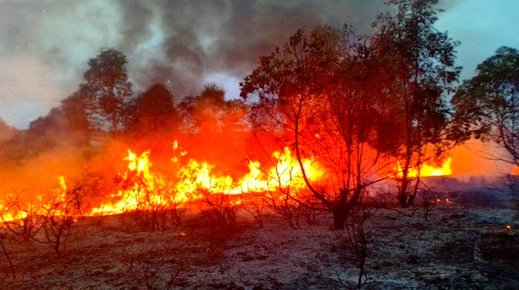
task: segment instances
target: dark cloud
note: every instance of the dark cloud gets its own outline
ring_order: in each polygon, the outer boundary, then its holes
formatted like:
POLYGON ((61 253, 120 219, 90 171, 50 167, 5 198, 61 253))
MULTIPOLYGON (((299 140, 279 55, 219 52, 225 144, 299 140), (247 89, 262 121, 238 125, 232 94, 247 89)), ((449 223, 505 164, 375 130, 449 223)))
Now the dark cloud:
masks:
MULTIPOLYGON (((297 1, 247 1, 239 0, 217 1, 131 1, 121 0, 119 4, 123 14, 121 28, 133 34, 123 38, 120 46, 127 50, 139 48, 136 44, 145 42, 150 36, 150 22, 159 27, 163 36, 160 42, 154 44, 156 56, 148 55, 143 59, 139 59, 132 72, 139 70, 137 80, 142 88, 152 83, 170 80, 174 83, 175 95, 182 96, 195 93, 201 88, 204 78, 208 75, 223 71, 239 79, 244 77, 257 63, 259 56, 267 54, 277 46, 282 45, 298 28, 306 28, 321 24, 341 25, 345 23, 353 23, 361 30, 366 31, 378 12, 384 10, 383 1, 319 1, 315 0, 297 1), (155 69, 158 65, 162 69, 155 69)), ((137 54, 137 51, 129 51, 130 56, 137 54)))

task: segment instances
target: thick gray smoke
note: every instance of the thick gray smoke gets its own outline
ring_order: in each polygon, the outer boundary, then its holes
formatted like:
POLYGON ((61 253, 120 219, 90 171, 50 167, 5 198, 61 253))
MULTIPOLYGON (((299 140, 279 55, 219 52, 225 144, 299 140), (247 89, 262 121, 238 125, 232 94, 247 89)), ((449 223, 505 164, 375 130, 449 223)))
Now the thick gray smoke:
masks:
POLYGON ((88 59, 96 56, 100 48, 113 47, 125 53, 129 62, 129 71, 136 90, 142 90, 157 82, 166 84, 177 98, 198 93, 204 84, 214 82, 226 89, 228 97, 237 97, 238 82, 255 66, 260 55, 268 54, 274 47, 283 44, 297 29, 324 23, 339 26, 345 23, 354 24, 361 30, 367 29, 377 13, 384 9, 383 0, 329 0, 254 1, 244 0, 211 1, 193 0, 154 0, 150 1, 130 0, 108 1, 99 0, 83 1, 53 0, 46 1, 0 0, 0 116, 10 124, 20 127, 26 127, 30 121, 47 113, 50 108, 59 105, 59 100, 71 94, 81 82, 82 74, 87 68, 88 59))
POLYGON ((377 12, 384 8, 382 1, 321 1, 317 0, 295 1, 246 1, 240 0, 218 1, 156 1, 120 0, 122 14, 121 31, 123 36, 119 45, 132 56, 136 81, 143 86, 153 82, 171 83, 174 93, 182 95, 196 93, 202 83, 220 77, 239 80, 253 68, 259 56, 269 53, 274 47, 283 44, 297 29, 325 23, 338 26, 346 22, 357 26, 361 29, 367 29, 377 12))
MULTIPOLYGON (((87 68, 88 59, 96 56, 101 48, 108 47, 115 48, 125 53, 129 62, 129 72, 136 91, 142 91, 155 82, 164 83, 178 99, 188 95, 197 94, 204 85, 214 83, 224 88, 228 97, 238 97, 238 83, 256 66, 259 56, 267 54, 285 42, 299 28, 309 28, 319 24, 330 24, 338 27, 345 23, 355 26, 358 33, 367 33, 377 14, 388 9, 384 4, 385 0, 225 0, 208 1, 204 0, 116 0, 112 1, 98 0, 81 1, 77 0, 52 0, 42 1, 20 0, 0 0, 0 115, 6 122, 19 128, 27 127, 31 120, 47 114, 49 109, 59 105, 59 101, 75 91, 82 80, 82 74, 87 68)), ((453 24, 466 24, 471 28, 474 22, 466 22, 456 14, 462 11, 472 15, 476 13, 467 8, 483 10, 484 1, 441 0, 439 6, 447 10, 445 25, 450 32, 453 24), (475 5, 466 7, 470 2, 475 5)), ((473 31, 457 30, 451 35, 458 41, 464 35, 482 35, 473 31)), ((485 58, 499 46, 507 42, 485 47, 485 58)), ((515 0, 503 0, 506 11, 515 11, 511 7, 515 0)))

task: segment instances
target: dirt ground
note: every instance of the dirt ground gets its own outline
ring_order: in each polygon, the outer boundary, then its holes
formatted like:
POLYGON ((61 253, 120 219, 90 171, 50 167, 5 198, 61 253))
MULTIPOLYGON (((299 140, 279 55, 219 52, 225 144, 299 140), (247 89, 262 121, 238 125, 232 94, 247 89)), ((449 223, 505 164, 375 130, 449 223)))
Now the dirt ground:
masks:
MULTIPOLYGON (((308 225, 301 221, 299 229, 290 227, 286 221, 276 215, 265 215, 262 228, 242 213, 233 232, 214 226, 208 226, 201 217, 196 216, 186 219, 185 225, 152 232, 124 226, 120 216, 81 219, 75 224, 63 256, 59 259, 47 244, 7 239, 5 245, 14 266, 15 279, 3 252, 0 257, 0 289, 346 289, 355 287, 359 275, 346 245, 346 231, 330 230, 331 219, 327 214, 317 217, 318 225, 308 225)), ((365 228, 369 238, 368 253, 363 289, 519 289, 519 195, 516 191, 475 188, 468 190, 458 190, 445 193, 425 221, 423 211, 416 211, 412 217, 403 215, 394 209, 378 209, 374 216, 366 221, 365 228)))

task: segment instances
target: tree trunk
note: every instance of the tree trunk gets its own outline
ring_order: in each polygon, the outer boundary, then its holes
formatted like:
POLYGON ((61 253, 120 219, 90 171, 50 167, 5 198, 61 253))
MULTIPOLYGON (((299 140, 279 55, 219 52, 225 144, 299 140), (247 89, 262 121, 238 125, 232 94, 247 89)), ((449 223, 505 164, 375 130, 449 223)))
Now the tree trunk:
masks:
POLYGON ((403 208, 407 208, 408 206, 407 199, 407 195, 405 191, 399 191, 397 197, 397 199, 402 207, 403 208))
POLYGON ((341 206, 339 205, 335 205, 332 210, 333 218, 333 229, 337 230, 341 230, 344 229, 346 217, 346 213, 345 209, 341 206))
POLYGON ((407 201, 408 196, 407 191, 408 186, 407 173, 405 173, 403 178, 401 182, 399 190, 398 189, 397 199, 402 207, 403 208, 407 208, 409 205, 407 201))

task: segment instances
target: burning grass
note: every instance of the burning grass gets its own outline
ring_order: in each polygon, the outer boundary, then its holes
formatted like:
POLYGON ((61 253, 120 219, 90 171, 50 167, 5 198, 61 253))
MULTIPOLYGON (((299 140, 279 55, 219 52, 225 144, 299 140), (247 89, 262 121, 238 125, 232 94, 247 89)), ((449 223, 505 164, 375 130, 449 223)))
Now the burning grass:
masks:
MULTIPOLYGON (((0 286, 10 288, 87 288, 91 287, 124 288, 169 288, 206 289, 217 288, 248 289, 298 289, 302 288, 341 289, 355 285, 358 271, 351 259, 351 250, 346 244, 346 231, 329 231, 330 214, 324 213, 315 219, 318 224, 310 225, 302 219, 298 228, 291 227, 285 219, 269 208, 264 212, 262 224, 241 205, 236 208, 235 224, 232 230, 207 214, 213 209, 200 200, 189 205, 181 224, 155 231, 141 226, 135 212, 104 216, 82 217, 74 223, 65 254, 58 258, 48 246, 31 240, 23 241, 9 237, 3 240, 13 262, 16 278, 9 275, 9 265, 5 259, 0 260, 0 286)), ((364 284, 365 289, 392 289, 404 287, 437 287, 511 289, 519 286, 516 250, 518 232, 514 229, 507 229, 507 225, 518 225, 517 216, 506 214, 511 212, 507 202, 511 197, 505 193, 489 195, 476 191, 451 194, 452 204, 441 203, 431 214, 427 222, 419 212, 408 218, 389 208, 380 210, 364 224, 370 240, 368 248, 369 254, 366 264, 367 278, 364 284), (462 201, 472 196, 481 202, 480 207, 465 206, 462 201), (482 201, 489 198, 498 200, 489 204, 482 201)), ((235 201, 239 196, 222 195, 230 198, 235 201)))
MULTIPOLYGON (((214 164, 194 157, 177 142, 172 143, 173 156, 165 160, 154 159, 152 151, 128 151, 123 159, 120 145, 106 151, 106 157, 99 156, 92 164, 105 164, 98 159, 120 156, 119 165, 112 164, 103 171, 88 167, 84 176, 55 175, 42 191, 32 188, 3 195, 0 203, 2 222, 0 237, 5 259, 0 262, 4 275, 0 277, 0 284, 18 288, 55 287, 89 288, 104 285, 109 288, 226 288, 291 289, 312 286, 319 288, 343 288, 356 284, 359 264, 353 261, 351 256, 365 264, 368 277, 363 283, 373 288, 397 287, 400 283, 413 287, 431 284, 443 285, 456 281, 453 272, 460 271, 468 275, 461 280, 479 286, 482 265, 494 265, 489 256, 503 261, 497 252, 516 249, 508 246, 486 252, 478 249, 493 239, 484 236, 495 227, 495 221, 482 221, 480 230, 467 215, 456 212, 467 198, 482 208, 504 206, 490 194, 469 198, 466 193, 447 193, 430 189, 420 191, 415 206, 404 210, 395 210, 392 195, 385 201, 380 193, 390 193, 386 188, 364 193, 364 206, 379 208, 379 213, 362 225, 364 241, 346 231, 329 231, 330 213, 310 195, 303 180, 300 165, 288 148, 270 154, 272 164, 250 158, 243 161, 243 171, 226 172, 214 164), (434 263, 456 269, 437 272, 423 264, 434 263), (440 254, 449 249, 456 249, 458 265, 446 255, 440 254), (370 255, 366 261, 352 245, 367 246, 365 253, 370 255), (463 237, 453 241, 448 234, 461 232, 463 237), (460 224, 450 227, 458 219, 463 219, 468 229, 460 224), (467 265, 481 267, 473 271, 461 268, 467 265), (99 172, 113 172, 112 180, 99 172), (419 265, 423 275, 410 265, 419 265), (447 278, 434 278, 435 273, 447 278), (432 242, 439 235, 442 241, 432 242)), ((316 160, 302 159, 302 165, 311 180, 326 180, 325 172, 316 160)), ((447 182, 447 177, 431 177, 428 181, 447 182)), ((507 221, 509 226, 518 226, 516 218, 507 221)), ((508 229, 506 235, 515 235, 515 229, 508 229)), ((512 285, 518 281, 504 277, 512 285)), ((419 171, 422 175, 427 168, 425 164, 419 171)), ((497 242, 509 243, 506 237, 497 242)))

